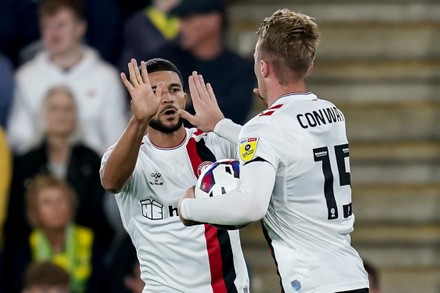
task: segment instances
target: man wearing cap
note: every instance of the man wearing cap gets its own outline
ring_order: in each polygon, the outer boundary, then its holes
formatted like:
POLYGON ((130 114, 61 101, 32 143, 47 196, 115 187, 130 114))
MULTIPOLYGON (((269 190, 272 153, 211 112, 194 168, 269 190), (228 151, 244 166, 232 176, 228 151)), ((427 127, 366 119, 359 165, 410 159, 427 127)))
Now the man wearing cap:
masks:
MULTIPOLYGON (((170 12, 180 18, 180 41, 178 46, 172 45, 155 53, 153 57, 160 57, 172 61, 182 72, 182 76, 189 76, 195 70, 204 77, 205 81, 211 83, 216 90, 216 94, 219 105, 225 116, 237 123, 243 124, 247 121, 252 104, 253 96, 252 91, 256 84, 253 69, 252 60, 243 57, 227 48, 225 42, 225 36, 227 25, 225 7, 222 0, 183 0, 170 12)), ((193 112, 192 107, 189 107, 188 111, 193 112)))

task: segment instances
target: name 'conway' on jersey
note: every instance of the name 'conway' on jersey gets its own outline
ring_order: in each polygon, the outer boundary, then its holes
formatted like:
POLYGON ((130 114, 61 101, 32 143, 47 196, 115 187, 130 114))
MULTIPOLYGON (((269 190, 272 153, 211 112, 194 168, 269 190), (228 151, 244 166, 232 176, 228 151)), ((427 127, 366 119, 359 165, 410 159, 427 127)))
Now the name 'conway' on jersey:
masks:
POLYGON ((267 212, 263 219, 265 236, 272 250, 283 287, 285 292, 293 292, 310 293, 347 291, 347 288, 368 288, 368 279, 360 256, 350 243, 350 234, 353 230, 355 218, 352 209, 349 155, 349 148, 346 132, 344 115, 333 103, 317 98, 313 93, 283 95, 269 108, 252 119, 242 128, 239 141, 240 159, 243 165, 259 157, 276 167, 276 181, 267 212))

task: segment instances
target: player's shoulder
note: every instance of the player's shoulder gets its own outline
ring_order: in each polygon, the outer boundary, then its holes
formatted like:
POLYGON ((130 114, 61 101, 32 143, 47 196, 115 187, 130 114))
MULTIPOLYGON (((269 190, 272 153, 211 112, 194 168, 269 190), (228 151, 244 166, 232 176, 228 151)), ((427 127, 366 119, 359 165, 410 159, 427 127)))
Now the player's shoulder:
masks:
POLYGON ((286 106, 284 102, 277 102, 268 108, 262 111, 256 115, 246 123, 243 127, 249 128, 250 127, 258 127, 263 128, 270 127, 279 123, 278 120, 285 116, 284 114, 284 110, 286 106))
POLYGON ((318 100, 320 104, 325 106, 328 107, 336 107, 335 103, 333 103, 333 102, 329 100, 323 99, 319 98, 321 99, 318 99, 318 100))
POLYGON ((240 137, 246 136, 253 135, 263 136, 272 135, 278 132, 278 126, 277 128, 278 123, 272 118, 273 119, 268 119, 268 117, 263 115, 264 116, 260 116, 261 112, 260 114, 256 116, 243 125, 243 126, 240 133, 240 137))

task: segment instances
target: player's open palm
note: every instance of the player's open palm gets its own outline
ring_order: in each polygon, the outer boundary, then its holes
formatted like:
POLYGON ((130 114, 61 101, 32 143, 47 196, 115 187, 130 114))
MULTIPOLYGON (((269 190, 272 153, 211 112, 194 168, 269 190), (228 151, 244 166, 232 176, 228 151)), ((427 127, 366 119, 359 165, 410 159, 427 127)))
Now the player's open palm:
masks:
POLYGON ((192 101, 195 112, 195 115, 192 115, 186 111, 182 110, 179 110, 179 114, 197 128, 203 131, 213 131, 217 122, 224 118, 224 116, 219 107, 213 89, 209 83, 205 83, 202 75, 197 74, 197 72, 193 72, 191 76, 189 76, 188 82, 192 101))
POLYGON ((148 76, 146 65, 144 61, 141 62, 141 67, 140 71, 136 60, 132 59, 128 65, 129 75, 129 80, 124 73, 121 73, 121 78, 131 97, 131 109, 136 120, 141 121, 149 120, 157 113, 160 103, 160 99, 162 92, 162 84, 158 84, 156 88, 156 93, 152 88, 148 76))

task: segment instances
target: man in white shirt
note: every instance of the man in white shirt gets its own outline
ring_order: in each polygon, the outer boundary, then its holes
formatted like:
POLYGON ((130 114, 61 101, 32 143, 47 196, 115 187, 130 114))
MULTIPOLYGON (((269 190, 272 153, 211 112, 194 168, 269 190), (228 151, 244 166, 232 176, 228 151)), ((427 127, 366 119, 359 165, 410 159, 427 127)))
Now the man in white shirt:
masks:
POLYGON ((254 57, 254 68, 258 83, 258 89, 254 90, 262 99, 268 108, 245 124, 240 133, 238 152, 240 159, 240 186, 238 190, 204 200, 194 199, 194 189, 188 189, 179 206, 179 213, 185 224, 210 223, 226 225, 238 225, 262 219, 264 233, 273 253, 284 292, 317 293, 342 292, 368 293, 368 277, 359 254, 350 244, 350 234, 353 230, 354 218, 352 210, 349 161, 349 150, 345 126, 345 119, 341 111, 330 102, 321 99, 306 90, 305 80, 312 68, 320 36, 317 26, 309 16, 284 9, 275 12, 272 16, 265 19, 259 31, 254 57))
POLYGON ((84 143, 101 155, 118 137, 125 127, 127 120, 127 100, 116 69, 101 59, 96 51, 82 43, 86 30, 86 26, 80 2, 61 0, 45 0, 39 7, 40 28, 44 49, 31 60, 18 68, 16 75, 16 88, 8 123, 7 133, 13 152, 19 154, 24 153, 31 148, 39 136, 36 121, 46 93, 50 88, 60 85, 69 86, 77 100, 79 116, 79 121, 82 131, 84 143))
POLYGON ((144 293, 149 292, 237 292, 244 293, 249 292, 249 279, 240 243, 238 231, 221 230, 207 224, 188 228, 182 224, 177 213, 177 206, 181 195, 186 189, 195 184, 203 166, 219 159, 236 157, 236 142, 241 127, 230 120, 223 118, 210 85, 206 86, 201 76, 194 73, 189 79, 191 94, 196 109, 203 107, 205 116, 194 116, 192 121, 203 130, 215 132, 208 133, 192 128, 184 128, 179 112, 185 107, 186 95, 183 90, 181 75, 177 68, 165 59, 152 59, 146 63, 142 61, 140 71, 134 59, 128 64, 130 80, 122 73, 121 77, 131 96, 132 116, 126 128, 115 145, 109 148, 103 156, 101 170, 101 180, 105 189, 115 194, 123 224, 134 244, 141 267, 141 276, 145 284, 144 293), (200 95, 211 97, 206 100, 200 100, 200 95), (210 125, 210 120, 221 121, 210 125))

